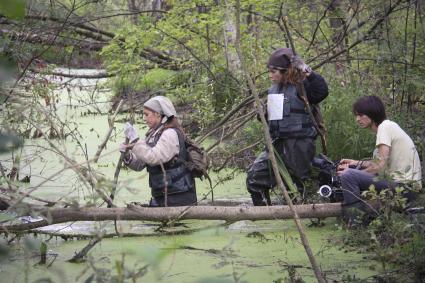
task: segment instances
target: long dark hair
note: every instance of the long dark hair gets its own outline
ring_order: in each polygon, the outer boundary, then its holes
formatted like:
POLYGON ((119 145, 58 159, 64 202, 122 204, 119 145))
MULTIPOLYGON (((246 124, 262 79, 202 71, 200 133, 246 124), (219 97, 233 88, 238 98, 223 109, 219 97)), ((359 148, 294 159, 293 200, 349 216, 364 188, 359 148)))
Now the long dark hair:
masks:
POLYGON ((291 84, 296 85, 300 83, 304 80, 305 76, 302 72, 297 69, 292 67, 292 65, 289 65, 289 68, 281 70, 277 70, 282 74, 282 79, 280 83, 280 84, 285 85, 291 84))

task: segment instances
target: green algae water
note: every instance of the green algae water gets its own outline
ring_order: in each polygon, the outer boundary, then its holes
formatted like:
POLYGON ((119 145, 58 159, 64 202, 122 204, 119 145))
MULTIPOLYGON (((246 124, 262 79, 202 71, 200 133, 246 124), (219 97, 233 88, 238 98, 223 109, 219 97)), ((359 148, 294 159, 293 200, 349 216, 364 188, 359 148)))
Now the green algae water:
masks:
MULTIPOLYGON (((1 259, 0 282, 278 282, 300 278, 306 282, 316 281, 293 221, 242 221, 231 223, 220 221, 180 221, 173 227, 160 227, 159 223, 141 222, 118 222, 116 227, 113 222, 79 222, 59 224, 39 229, 42 234, 36 237, 31 234, 14 239, 9 236, 1 240, 3 244, 9 246, 9 254, 1 259), (68 260, 87 245, 90 240, 83 237, 105 233, 109 234, 117 232, 124 234, 132 233, 132 237, 121 237, 105 238, 92 249, 86 262, 69 264, 68 260), (40 242, 47 243, 47 263, 40 266, 40 242), (70 235, 81 237, 65 241, 70 235)), ((118 146, 124 139, 122 129, 126 116, 120 115, 116 127, 98 163, 87 162, 95 153, 109 127, 106 115, 85 115, 88 108, 93 112, 107 113, 110 92, 87 89, 89 85, 105 83, 97 80, 82 80, 77 83, 86 88, 73 87, 71 93, 60 89, 55 91, 57 98, 57 114, 77 138, 68 137, 65 141, 52 140, 59 149, 80 164, 91 167, 101 176, 103 189, 110 190, 116 165, 119 157, 118 146)), ((100 204, 95 192, 80 179, 77 173, 67 166, 62 157, 42 139, 26 140, 21 152, 20 174, 30 176, 30 183, 20 184, 20 191, 33 190, 33 196, 53 201, 61 201, 82 205, 100 204)), ((313 251, 327 280, 339 282, 352 278, 364 279, 374 275, 379 268, 375 262, 365 259, 365 255, 341 250, 334 240, 342 233, 335 219, 326 219, 324 227, 308 227, 310 220, 304 220, 307 236, 313 251)), ((119 206, 124 206, 130 202, 148 203, 150 196, 146 171, 136 172, 122 169, 120 174, 115 203, 119 206)), ((245 172, 228 169, 212 175, 215 198, 236 199, 249 197, 245 187, 245 172)), ((198 199, 209 193, 209 186, 197 179, 198 199)), ((3 165, 10 166, 11 154, 2 154, 0 158, 3 165)), ((137 126, 141 137, 146 130, 140 122, 137 126)), ((0 221, 12 216, 0 212, 0 221)))
MULTIPOLYGON (((43 279, 49 279, 54 282, 84 282, 95 274, 99 277, 103 276, 107 282, 125 269, 134 273, 146 266, 146 274, 137 278, 137 282, 284 282, 279 280, 289 277, 290 272, 296 277, 300 277, 306 282, 316 282, 314 275, 295 227, 291 221, 276 221, 241 221, 226 225, 209 221, 181 222, 188 229, 197 227, 198 231, 187 234, 178 231, 156 236, 147 236, 105 239, 92 249, 87 262, 78 264, 65 262, 87 244, 88 240, 76 241, 50 240, 48 244, 48 257, 47 264, 54 263, 49 267, 37 265, 39 259, 34 249, 31 259, 24 263, 22 251, 1 266, 1 278, 8 278, 7 282, 23 282, 24 276, 31 278, 30 282, 43 279)), ((324 228, 307 228, 306 232, 314 253, 327 279, 331 282, 341 282, 345 278, 366 278, 374 275, 375 263, 365 260, 363 255, 338 249, 330 239, 339 233, 334 221, 328 220, 324 228)), ((33 245, 38 246, 36 241, 33 245)))

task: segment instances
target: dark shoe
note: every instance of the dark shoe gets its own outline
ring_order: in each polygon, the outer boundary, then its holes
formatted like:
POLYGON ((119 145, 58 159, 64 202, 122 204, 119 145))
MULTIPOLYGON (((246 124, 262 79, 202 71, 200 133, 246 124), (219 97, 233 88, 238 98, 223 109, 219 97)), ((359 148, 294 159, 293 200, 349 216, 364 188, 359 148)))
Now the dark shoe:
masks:
POLYGON ((159 207, 160 206, 157 201, 153 198, 152 197, 148 206, 151 207, 159 207))
POLYGON ((270 197, 268 191, 263 193, 264 192, 258 192, 250 191, 251 196, 253 203, 254 206, 266 206, 271 205, 271 202, 270 197))

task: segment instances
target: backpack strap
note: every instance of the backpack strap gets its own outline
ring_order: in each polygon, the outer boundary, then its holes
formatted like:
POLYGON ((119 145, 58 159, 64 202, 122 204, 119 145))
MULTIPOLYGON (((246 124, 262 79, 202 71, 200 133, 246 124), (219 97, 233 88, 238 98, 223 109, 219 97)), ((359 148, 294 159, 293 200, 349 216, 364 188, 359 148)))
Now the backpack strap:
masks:
POLYGON ((177 128, 171 128, 175 130, 178 136, 179 142, 179 147, 180 147, 178 159, 180 159, 184 164, 187 159, 188 155, 186 144, 186 140, 182 132, 177 128))

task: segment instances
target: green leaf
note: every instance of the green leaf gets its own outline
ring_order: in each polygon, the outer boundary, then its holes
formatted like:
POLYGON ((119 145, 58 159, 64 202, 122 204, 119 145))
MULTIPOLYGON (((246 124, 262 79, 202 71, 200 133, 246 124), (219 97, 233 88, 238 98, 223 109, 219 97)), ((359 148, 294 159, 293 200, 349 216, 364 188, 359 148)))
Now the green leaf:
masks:
POLYGON ((5 16, 12 19, 21 20, 24 18, 25 14, 25 10, 26 0, 12 0, 14 1, 8 0, 0 0, 0 13, 5 16))

